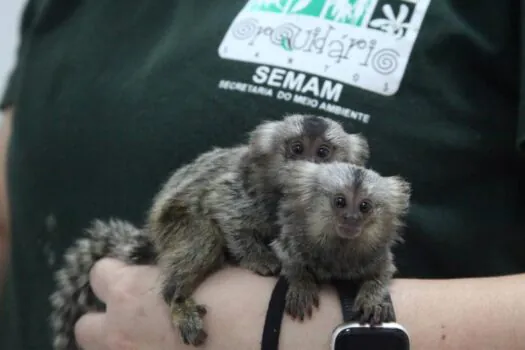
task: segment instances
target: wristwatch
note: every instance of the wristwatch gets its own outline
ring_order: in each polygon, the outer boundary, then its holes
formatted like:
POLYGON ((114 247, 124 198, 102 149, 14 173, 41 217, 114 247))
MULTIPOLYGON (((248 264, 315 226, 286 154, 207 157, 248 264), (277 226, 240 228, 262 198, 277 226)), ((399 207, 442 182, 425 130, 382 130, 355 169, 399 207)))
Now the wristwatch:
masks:
MULTIPOLYGON (((358 284, 350 281, 333 281, 333 284, 337 291, 340 299, 343 317, 344 322, 333 330, 330 348, 332 350, 381 350, 410 350, 410 341, 408 333, 404 327, 395 321, 395 314, 393 322, 384 323, 372 327, 367 324, 360 324, 354 321, 352 308, 358 289, 358 284)), ((386 294, 387 301, 391 302, 390 294, 386 294)))

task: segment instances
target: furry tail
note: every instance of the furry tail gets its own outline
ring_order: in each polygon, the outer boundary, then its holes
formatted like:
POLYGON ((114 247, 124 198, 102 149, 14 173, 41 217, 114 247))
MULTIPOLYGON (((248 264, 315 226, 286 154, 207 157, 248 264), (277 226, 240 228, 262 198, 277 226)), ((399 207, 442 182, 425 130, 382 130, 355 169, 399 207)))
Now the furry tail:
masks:
POLYGON ((130 264, 145 264, 154 263, 156 255, 153 245, 145 231, 139 229, 126 221, 112 219, 107 222, 96 220, 87 231, 87 236, 77 240, 73 246, 66 250, 64 266, 55 273, 56 289, 50 297, 52 310, 50 320, 52 331, 53 349, 58 350, 74 350, 79 349, 74 337, 74 325, 81 316, 89 311, 100 311, 105 309, 103 303, 96 298, 89 285, 89 272, 94 263, 104 257, 113 257, 130 264))

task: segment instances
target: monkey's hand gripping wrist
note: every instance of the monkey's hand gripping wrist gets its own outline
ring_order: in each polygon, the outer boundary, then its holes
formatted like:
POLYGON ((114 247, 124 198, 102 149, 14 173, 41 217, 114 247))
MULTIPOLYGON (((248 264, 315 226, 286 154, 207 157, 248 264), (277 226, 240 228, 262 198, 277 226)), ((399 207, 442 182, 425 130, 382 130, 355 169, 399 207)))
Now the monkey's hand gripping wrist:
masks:
POLYGON ((196 304, 191 298, 178 298, 173 300, 170 306, 172 319, 173 324, 178 327, 183 342, 187 345, 199 346, 199 345, 203 344, 207 337, 207 334, 204 330, 203 318, 207 311, 203 305, 196 304))
POLYGON ((354 303, 353 310, 355 317, 355 321, 361 323, 361 324, 368 323, 373 326, 386 322, 390 322, 394 321, 394 309, 391 300, 386 298, 387 294, 387 288, 384 284, 377 280, 367 280, 361 286, 359 292, 354 303))
POLYGON ((261 252, 258 254, 254 254, 243 257, 239 262, 239 265, 256 273, 263 276, 276 276, 279 272, 281 268, 281 263, 276 255, 275 255, 269 251, 267 252, 261 252))
POLYGON ((303 279, 289 279, 289 287, 286 295, 285 304, 285 311, 294 319, 298 319, 302 321, 307 317, 311 319, 314 309, 319 307, 319 285, 315 282, 313 278, 303 279))

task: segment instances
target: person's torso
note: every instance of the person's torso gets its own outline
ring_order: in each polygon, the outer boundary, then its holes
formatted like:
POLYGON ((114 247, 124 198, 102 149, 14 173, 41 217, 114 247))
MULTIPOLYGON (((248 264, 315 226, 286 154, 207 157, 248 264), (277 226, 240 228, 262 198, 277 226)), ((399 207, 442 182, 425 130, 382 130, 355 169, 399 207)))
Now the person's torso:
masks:
POLYGON ((48 349, 47 320, 53 273, 62 261, 62 253, 94 218, 119 217, 141 225, 153 197, 173 170, 214 146, 228 147, 246 139, 246 133, 264 119, 276 119, 290 113, 321 114, 341 122, 349 132, 361 132, 370 142, 371 156, 368 166, 385 175, 402 174, 413 186, 412 204, 404 236, 406 242, 395 251, 400 277, 457 277, 512 273, 524 270, 523 173, 519 170, 515 142, 518 119, 519 60, 518 15, 509 1, 463 6, 463 0, 243 1, 152 1, 70 2, 50 0, 36 12, 35 28, 23 50, 24 61, 9 153, 8 170, 12 236, 11 277, 5 300, 12 318, 7 321, 5 309, 0 324, 12 324, 3 330, 2 341, 26 349, 48 349))

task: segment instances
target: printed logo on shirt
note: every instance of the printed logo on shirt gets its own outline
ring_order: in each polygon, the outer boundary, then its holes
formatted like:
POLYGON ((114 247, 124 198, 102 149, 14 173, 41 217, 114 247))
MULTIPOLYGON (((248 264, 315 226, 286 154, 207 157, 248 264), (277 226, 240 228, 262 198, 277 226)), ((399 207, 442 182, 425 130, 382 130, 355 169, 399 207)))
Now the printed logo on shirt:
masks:
POLYGON ((245 90, 322 109, 367 123, 370 116, 337 104, 345 84, 386 96, 394 95, 398 91, 430 0, 250 0, 232 22, 218 49, 220 58, 257 64, 251 82, 221 81, 218 86, 224 89, 245 90))

